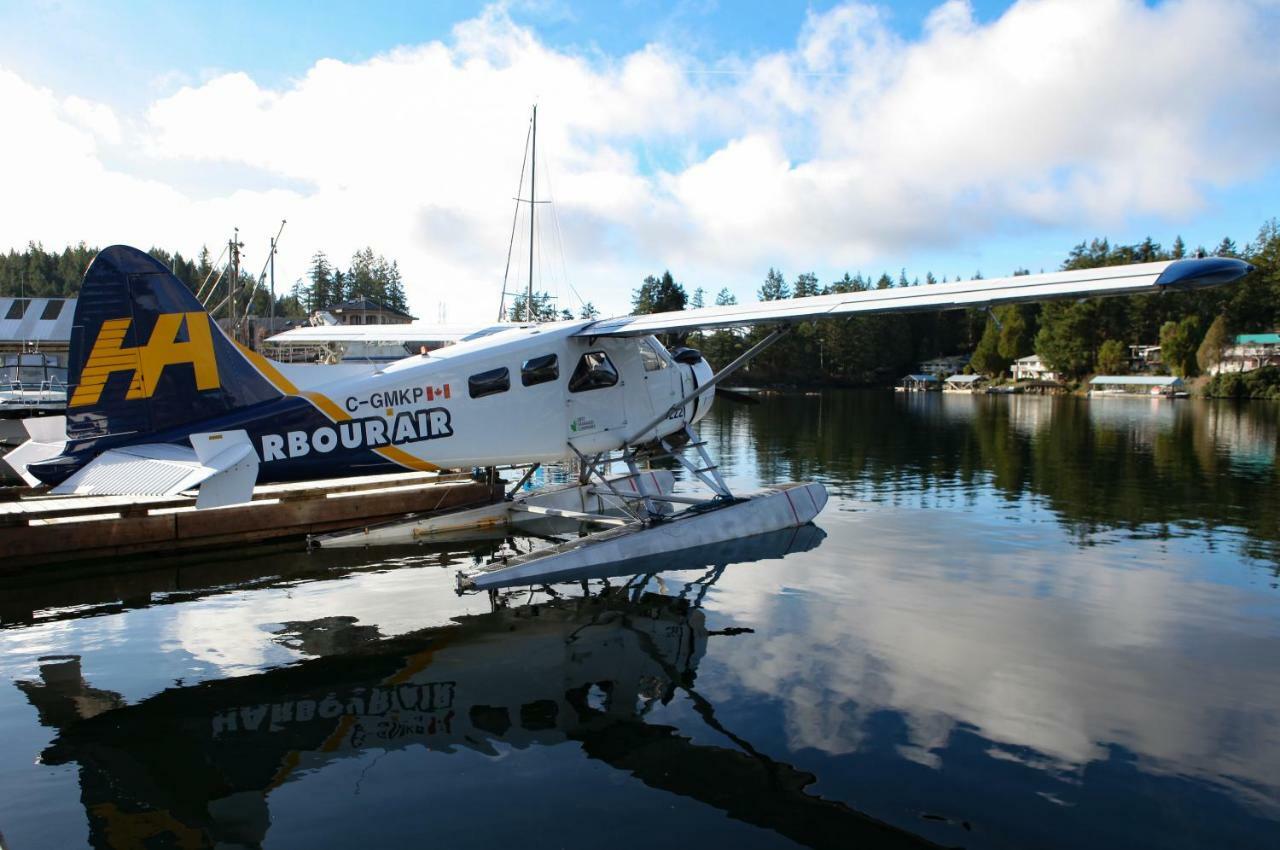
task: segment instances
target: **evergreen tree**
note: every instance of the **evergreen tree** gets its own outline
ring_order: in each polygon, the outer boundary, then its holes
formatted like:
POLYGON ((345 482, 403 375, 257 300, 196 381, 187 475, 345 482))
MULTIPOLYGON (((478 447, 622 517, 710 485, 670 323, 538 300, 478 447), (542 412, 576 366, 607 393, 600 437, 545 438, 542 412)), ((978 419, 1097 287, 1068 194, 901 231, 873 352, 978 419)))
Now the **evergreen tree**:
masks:
POLYGON ((818 279, 816 275, 811 272, 799 275, 796 281, 793 292, 793 297, 797 298, 814 296, 819 294, 819 288, 818 279))
MULTIPOLYGON (((558 315, 549 292, 537 291, 533 293, 533 311, 532 322, 549 322, 558 320, 558 315)), ((508 319, 513 322, 523 322, 530 321, 526 307, 529 299, 525 293, 517 293, 508 309, 508 319)))
POLYGON ((326 256, 323 251, 318 251, 312 256, 309 274, 310 284, 307 288, 305 295, 306 308, 309 313, 326 309, 332 304, 332 269, 326 256))
POLYGON ((731 306, 737 304, 737 299, 727 287, 720 290, 715 299, 716 306, 731 306))
POLYGON ((1219 315, 1210 326, 1196 353, 1196 360, 1201 373, 1209 373, 1223 360, 1226 350, 1233 342, 1232 338, 1228 331, 1226 316, 1219 315))
POLYGON ((763 301, 768 301, 785 299, 790 297, 790 291, 781 272, 771 267, 768 272, 764 283, 758 292, 758 300, 763 301))
POLYGON ((1169 321, 1162 326, 1160 335, 1161 359, 1172 374, 1181 377, 1193 377, 1199 372, 1196 356, 1200 343, 1199 322, 1196 316, 1188 316, 1180 321, 1169 321))
POLYGON ((653 276, 646 277, 640 288, 634 291, 632 300, 633 312, 637 314, 653 313, 683 310, 686 304, 687 296, 683 287, 675 281, 668 269, 659 279, 653 276))
POLYGON ((1040 318, 1040 328, 1035 338, 1035 351, 1051 369, 1071 378, 1078 378, 1092 369, 1095 348, 1096 308, 1093 301, 1073 302, 1054 301, 1044 305, 1040 318))
POLYGON ((1126 346, 1118 340, 1109 339, 1102 341, 1097 354, 1097 368, 1099 373, 1109 375, 1120 375, 1126 373, 1128 360, 1126 346))
POLYGON ((1001 374, 1007 370, 1011 361, 1000 353, 999 346, 1000 332, 994 320, 989 318, 979 343, 971 355, 970 364, 973 371, 991 376, 995 376, 1001 374))
POLYGON ((694 291, 689 303, 689 306, 694 309, 699 309, 705 307, 705 292, 702 287, 698 287, 694 291))
POLYGON ((588 301, 581 307, 578 318, 587 320, 591 320, 599 318, 600 312, 592 302, 588 301))

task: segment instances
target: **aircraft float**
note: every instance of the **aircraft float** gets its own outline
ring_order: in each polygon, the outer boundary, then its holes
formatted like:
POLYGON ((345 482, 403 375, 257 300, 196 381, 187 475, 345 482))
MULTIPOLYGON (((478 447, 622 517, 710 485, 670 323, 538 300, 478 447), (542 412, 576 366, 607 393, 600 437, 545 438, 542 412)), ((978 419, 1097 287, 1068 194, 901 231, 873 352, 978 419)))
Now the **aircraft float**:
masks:
POLYGON ((803 525, 819 514, 828 496, 817 482, 781 484, 744 497, 731 493, 695 428, 710 410, 718 385, 802 321, 870 314, 990 307, 1008 303, 1194 289, 1233 282, 1253 269, 1243 261, 1222 256, 808 297, 603 319, 487 326, 431 354, 412 356, 357 375, 340 367, 273 363, 227 337, 186 286, 150 255, 125 245, 100 252, 87 270, 72 326, 66 418, 31 421, 32 438, 5 458, 29 484, 48 486, 53 494, 172 495, 197 488, 200 509, 249 501, 256 484, 394 471, 487 468, 577 460, 578 482, 521 493, 522 481, 501 504, 328 538, 322 545, 347 545, 418 539, 436 533, 546 516, 604 527, 601 531, 460 577, 467 588, 545 579, 607 564, 803 525), (769 325, 773 330, 738 358, 717 370, 693 348, 667 349, 654 334, 769 325), (706 499, 674 491, 671 471, 645 469, 649 460, 671 457, 710 492, 706 499), (619 462, 628 472, 610 474, 619 462))

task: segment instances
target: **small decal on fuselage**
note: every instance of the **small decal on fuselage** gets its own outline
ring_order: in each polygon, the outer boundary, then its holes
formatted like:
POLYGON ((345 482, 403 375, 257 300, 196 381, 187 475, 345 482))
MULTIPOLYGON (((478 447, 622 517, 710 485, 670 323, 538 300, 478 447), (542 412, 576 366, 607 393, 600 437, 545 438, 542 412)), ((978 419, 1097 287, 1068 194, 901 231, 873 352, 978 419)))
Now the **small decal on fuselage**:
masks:
POLYGON ((263 463, 306 456, 312 453, 325 454, 340 448, 346 450, 373 449, 453 436, 450 412, 444 408, 437 407, 399 413, 394 418, 374 417, 347 420, 304 430, 293 430, 280 434, 263 434, 260 438, 260 458, 263 463))
POLYGON ((433 401, 439 398, 449 399, 451 395, 449 384, 445 383, 443 387, 433 386, 403 388, 371 393, 367 397, 351 396, 345 399, 344 405, 348 412, 354 413, 363 407, 375 409, 412 406, 424 400, 433 401))

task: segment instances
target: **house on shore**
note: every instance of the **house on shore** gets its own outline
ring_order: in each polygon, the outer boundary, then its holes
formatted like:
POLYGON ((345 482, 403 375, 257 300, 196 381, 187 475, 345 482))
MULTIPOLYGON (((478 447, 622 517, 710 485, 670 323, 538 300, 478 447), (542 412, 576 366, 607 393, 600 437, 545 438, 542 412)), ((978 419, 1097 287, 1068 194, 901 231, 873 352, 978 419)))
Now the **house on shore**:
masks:
POLYGON ((1059 374, 1051 370, 1038 355, 1033 354, 1014 361, 1012 365, 1012 377, 1015 382, 1028 381, 1051 382, 1055 383, 1061 380, 1059 374))
POLYGON ((414 316, 368 298, 357 298, 333 305, 327 310, 340 324, 351 325, 368 325, 407 324, 414 321, 414 316))
POLYGON ((940 357, 925 361, 919 364, 918 372, 942 378, 958 373, 963 370, 970 360, 970 355, 955 355, 944 357, 940 357))
POLYGON ((1280 333, 1262 333, 1236 335, 1233 345, 1224 350, 1222 360, 1209 370, 1210 374, 1218 374, 1224 372, 1249 372, 1265 366, 1280 366, 1280 333))
POLYGON ((1137 345, 1129 344, 1128 371, 1132 374, 1157 372, 1163 369, 1160 345, 1137 345))

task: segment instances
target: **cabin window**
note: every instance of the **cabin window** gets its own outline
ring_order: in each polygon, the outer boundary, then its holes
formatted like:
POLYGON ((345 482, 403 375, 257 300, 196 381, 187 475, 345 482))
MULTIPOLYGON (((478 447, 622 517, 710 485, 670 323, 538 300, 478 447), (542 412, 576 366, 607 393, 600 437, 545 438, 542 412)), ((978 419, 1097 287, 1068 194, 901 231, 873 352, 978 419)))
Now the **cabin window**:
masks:
POLYGON ((502 367, 477 374, 469 377, 469 390, 471 398, 479 398, 508 391, 510 384, 509 371, 506 367, 502 367))
POLYGON ((668 364, 657 349, 655 341, 646 337, 636 341, 645 372, 655 371, 667 368, 668 364))
POLYGON ((522 385, 527 387, 556 380, 559 375, 557 354, 549 354, 524 361, 522 368, 522 385))
POLYGON ((618 373, 607 354, 602 351, 586 352, 579 361, 569 381, 568 387, 570 392, 575 393, 611 387, 618 383, 618 373))

